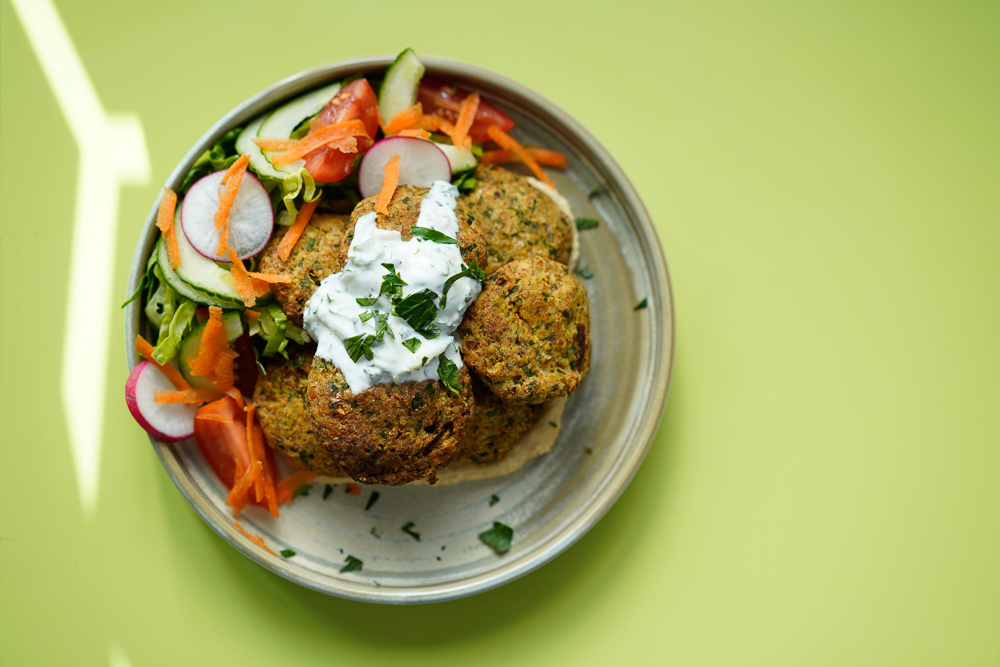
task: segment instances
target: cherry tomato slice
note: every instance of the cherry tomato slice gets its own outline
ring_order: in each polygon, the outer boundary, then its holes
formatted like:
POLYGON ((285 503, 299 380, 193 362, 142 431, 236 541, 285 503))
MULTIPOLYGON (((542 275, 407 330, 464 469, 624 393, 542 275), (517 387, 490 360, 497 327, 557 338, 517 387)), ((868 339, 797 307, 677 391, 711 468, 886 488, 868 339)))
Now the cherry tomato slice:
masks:
MULTIPOLYGON (((457 120, 461 102, 469 95, 468 91, 458 88, 454 84, 441 80, 424 76, 418 87, 418 100, 422 105, 424 113, 440 115, 453 123, 457 120)), ((514 121, 492 104, 485 100, 481 100, 469 134, 473 141, 484 142, 489 140, 488 129, 491 125, 495 125, 506 132, 514 125, 514 121)))
POLYGON ((328 183, 339 181, 351 173, 351 166, 358 155, 366 150, 372 144, 379 125, 379 109, 376 95, 365 79, 359 79, 345 86, 310 123, 310 134, 328 125, 339 122, 360 119, 364 125, 370 139, 359 137, 357 141, 358 153, 343 153, 336 149, 322 147, 313 151, 305 156, 306 168, 315 180, 328 183))
MULTIPOLYGON (((228 489, 232 488, 236 474, 236 461, 239 461, 244 470, 250 466, 251 459, 246 436, 246 415, 233 398, 228 396, 201 407, 196 414, 194 427, 196 443, 215 474, 228 489), (197 418, 203 414, 228 420, 226 422, 197 418)), ((270 470, 275 470, 274 453, 268 446, 264 448, 270 470)), ((252 504, 266 507, 266 499, 258 503, 250 493, 249 498, 252 504)))

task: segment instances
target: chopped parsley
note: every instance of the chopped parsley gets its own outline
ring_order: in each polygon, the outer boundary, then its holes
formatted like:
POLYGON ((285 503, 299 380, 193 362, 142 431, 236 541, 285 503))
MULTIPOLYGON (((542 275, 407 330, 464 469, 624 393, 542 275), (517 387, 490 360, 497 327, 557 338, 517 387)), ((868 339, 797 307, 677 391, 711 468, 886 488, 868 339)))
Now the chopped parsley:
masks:
POLYGON ((284 549, 279 552, 281 556, 285 558, 289 558, 295 556, 296 552, 290 549, 284 549))
POLYGON ((359 315, 359 319, 363 322, 370 320, 375 315, 375 311, 364 311, 359 315))
POLYGON ((409 535, 419 542, 420 540, 420 534, 411 530, 415 525, 413 522, 409 522, 400 529, 405 533, 409 535))
POLYGON ((485 532, 479 534, 479 538, 498 553, 502 554, 507 552, 510 548, 513 535, 513 529, 499 522, 493 522, 493 527, 485 532))
POLYGON ((375 339, 379 342, 381 342, 385 334, 394 339, 394 334, 388 323, 389 313, 381 313, 377 311, 372 311, 375 319, 376 325, 375 339))
POLYGON ((549 424, 554 428, 558 428, 558 424, 554 422, 550 421, 549 424))
POLYGON ((299 487, 293 492, 292 499, 296 498, 300 496, 308 496, 311 489, 311 485, 306 484, 299 487))
POLYGON ((374 305, 378 302, 379 298, 377 295, 376 297, 364 298, 357 298, 356 300, 359 306, 365 307, 374 305))
POLYGON ((587 267, 582 267, 578 269, 577 268, 576 273, 585 279, 591 279, 594 275, 592 271, 587 267))
POLYGON ((604 183, 600 183, 591 188, 587 195, 588 199, 603 191, 607 190, 608 186, 604 183))
POLYGON ((375 526, 372 526, 370 532, 371 535, 378 539, 381 539, 381 536, 377 531, 375 526))
POLYGON ((642 301, 637 304, 634 308, 635 311, 646 309, 648 305, 648 299, 646 298, 645 297, 642 301))
POLYGON ((439 358, 438 375, 443 384, 456 395, 459 395, 460 384, 459 377, 459 372, 456 364, 442 354, 439 358))
POLYGON ((440 308, 445 308, 447 300, 447 295, 452 285, 458 280, 464 277, 470 277, 475 279, 482 283, 486 278, 484 270, 478 266, 474 260, 470 260, 469 266, 462 264, 462 271, 448 278, 445 283, 440 301, 440 308))
POLYGON ((411 229, 413 236, 422 241, 430 241, 442 244, 448 244, 459 245, 458 240, 447 235, 439 231, 425 227, 413 226, 411 229))
POLYGON ((460 190, 475 190, 478 185, 478 181, 474 174, 474 170, 469 170, 455 177, 453 181, 453 185, 460 190))
POLYGON ((577 218, 576 223, 577 229, 581 231, 598 227, 600 223, 598 220, 587 218, 577 218))
POLYGON ((415 354, 416 350, 421 346, 422 342, 421 340, 415 337, 413 337, 402 341, 402 345, 410 351, 415 354))
POLYGON ((404 320, 418 333, 428 339, 436 338, 441 331, 433 324, 439 310, 435 303, 438 295, 427 288, 398 301, 395 305, 395 314, 404 320))
POLYGON ((322 495, 323 500, 326 500, 333 491, 333 486, 329 485, 331 484, 326 484, 324 489, 323 496, 322 495))
POLYGON ((345 347, 352 361, 357 362, 363 356, 369 360, 373 360, 373 353, 370 346, 378 340, 373 335, 361 333, 344 340, 345 347))
POLYGON ((369 510, 375 503, 380 498, 380 493, 376 491, 373 491, 370 496, 367 502, 365 507, 365 511, 369 510))
POLYGON ((490 499, 489 502, 489 506, 492 506, 496 504, 500 501, 500 499, 496 494, 492 494, 490 499))
POLYGON ((380 289, 380 296, 387 295, 394 304, 402 297, 402 287, 408 285, 396 272, 395 266, 390 263, 383 263, 382 266, 388 270, 388 274, 383 279, 380 289))
POLYGON ((363 561, 352 556, 349 554, 345 560, 345 565, 338 571, 341 573, 356 571, 361 570, 363 566, 363 561))

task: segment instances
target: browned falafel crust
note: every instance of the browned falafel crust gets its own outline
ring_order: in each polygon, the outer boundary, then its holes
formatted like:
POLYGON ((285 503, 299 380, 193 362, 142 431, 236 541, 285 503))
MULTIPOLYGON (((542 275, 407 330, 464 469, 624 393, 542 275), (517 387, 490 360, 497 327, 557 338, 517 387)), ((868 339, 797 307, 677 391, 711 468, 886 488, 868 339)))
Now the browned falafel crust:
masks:
POLYGON ((295 466, 300 469, 331 477, 345 477, 335 462, 320 444, 313 430, 308 408, 308 379, 313 361, 313 349, 292 344, 287 349, 289 359, 278 357, 262 361, 267 374, 259 374, 253 397, 257 416, 264 431, 267 442, 295 466))
MULTIPOLYGON (((421 204, 430 189, 404 185, 397 187, 388 207, 388 216, 378 215, 376 224, 379 229, 399 231, 404 242, 413 238, 412 227, 417 225, 421 204)), ((479 225, 475 224, 466 207, 459 198, 455 211, 459 229, 458 240, 463 260, 468 264, 472 259, 481 268, 486 261, 486 245, 479 225)), ((355 227, 359 218, 373 211, 377 197, 373 196, 363 200, 356 206, 350 217, 350 221, 344 235, 337 271, 341 270, 346 264, 348 251, 353 240, 355 227)))
POLYGON ((541 256, 567 265, 571 256, 573 237, 572 222, 547 195, 531 185, 526 179, 503 168, 481 164, 476 171, 477 187, 461 198, 480 227, 486 244, 487 256, 485 268, 486 274, 490 275, 509 262, 533 256, 541 256))
POLYGON ((589 303, 584 287, 565 265, 537 256, 508 263, 487 280, 481 293, 469 309, 460 327, 463 359, 494 393, 506 402, 535 404, 573 393, 590 368, 590 320, 589 303))
POLYGON ((309 409, 314 429, 322 446, 352 479, 365 484, 399 485, 429 476, 461 455, 460 441, 473 415, 473 398, 469 373, 464 364, 458 373, 461 389, 457 396, 438 380, 392 384, 377 384, 357 394, 352 393, 341 371, 329 361, 316 357, 309 375, 309 409))
POLYGON ((521 440, 541 416, 543 405, 518 405, 504 402, 491 391, 475 374, 471 374, 472 387, 475 403, 475 409, 472 421, 463 439, 463 459, 479 464, 496 462, 506 457, 511 448, 521 440))
POLYGON ((277 254, 277 248, 289 228, 283 226, 273 237, 264 252, 260 265, 260 272, 292 276, 291 283, 275 283, 271 285, 271 291, 287 316, 301 326, 305 305, 323 278, 340 269, 340 248, 349 219, 347 215, 316 212, 292 250, 287 261, 282 261, 277 254))

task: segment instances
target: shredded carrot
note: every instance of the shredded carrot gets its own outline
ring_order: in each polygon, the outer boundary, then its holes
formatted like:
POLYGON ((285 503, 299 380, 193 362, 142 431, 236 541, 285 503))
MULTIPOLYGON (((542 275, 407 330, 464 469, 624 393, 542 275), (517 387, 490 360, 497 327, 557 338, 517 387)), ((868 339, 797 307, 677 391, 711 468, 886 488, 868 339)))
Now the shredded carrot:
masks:
POLYGON ((239 408, 244 410, 246 409, 244 400, 242 394, 240 390, 234 386, 226 390, 225 394, 230 396, 236 401, 239 408))
POLYGON ((462 101, 458 117, 455 123, 455 133, 452 138, 455 146, 461 148, 470 148, 472 142, 468 135, 475 118, 479 106, 480 100, 478 93, 472 93, 462 101))
POLYGON ((250 324, 252 324, 261 317, 261 313, 253 310, 248 309, 244 311, 248 319, 250 324))
POLYGON ((453 129, 453 126, 444 119, 436 115, 424 115, 419 122, 419 128, 432 132, 438 131, 442 129, 443 124, 447 124, 447 126, 453 129))
POLYGON ((290 254, 309 222, 318 203, 318 198, 316 201, 305 203, 300 209, 295 221, 285 234, 278 246, 277 251, 277 255, 283 262, 287 261, 290 254))
MULTIPOLYGON (((565 155, 557 151, 545 149, 526 147, 525 150, 539 165, 565 169, 567 166, 567 159, 565 155)), ((513 151, 501 150, 485 151, 480 159, 480 163, 490 163, 497 164, 521 161, 513 151)))
POLYGON ((357 484, 349 483, 346 486, 346 493, 352 496, 356 496, 360 495, 361 491, 360 487, 357 484))
POLYGON ((225 251, 228 255, 232 263, 230 272, 234 282, 237 291, 246 306, 249 307, 255 305, 257 294, 253 280, 247 271, 236 253, 231 247, 227 247, 225 251))
POLYGON ((178 390, 186 390, 191 389, 191 387, 176 368, 169 364, 161 365, 152 358, 153 346, 140 335, 137 335, 136 344, 137 351, 164 374, 178 390))
POLYGON ((252 140, 254 144, 263 150, 273 151, 274 150, 286 150, 296 148, 300 144, 299 140, 293 139, 265 138, 257 138, 252 140))
POLYGON ((234 162, 224 176, 222 181, 225 185, 225 189, 220 199, 219 207, 215 216, 215 228, 220 232, 216 255, 223 255, 228 245, 229 215, 248 165, 249 157, 244 154, 234 162))
POLYGON ((397 136, 410 137, 414 137, 424 139, 430 138, 431 133, 426 130, 422 129, 404 129, 399 132, 397 136))
POLYGON ((399 134, 401 130, 415 127, 423 117, 422 104, 418 102, 414 105, 403 110, 397 113, 383 128, 384 133, 388 136, 399 134))
POLYGON ((278 283, 287 284, 292 282, 292 277, 290 276, 266 273, 248 272, 248 275, 255 279, 261 280, 266 283, 278 283))
POLYGON ((388 207, 395 192, 399 177, 399 171, 400 155, 394 155, 388 162, 385 167, 384 171, 382 188, 378 196, 374 207, 377 212, 388 217, 388 207))
POLYGON ((295 491, 302 486, 310 482, 318 476, 314 473, 303 471, 298 471, 289 477, 281 481, 277 486, 277 503, 282 504, 289 502, 292 498, 295 491))
POLYGON ((181 404, 196 405, 213 401, 218 399, 218 394, 214 391, 203 389, 191 389, 172 391, 157 391, 155 395, 155 402, 163 404, 181 404))
MULTIPOLYGON (((269 511, 272 517, 278 517, 279 515, 276 486, 276 472, 274 467, 270 460, 265 454, 263 458, 263 470, 262 474, 264 486, 264 491, 265 497, 269 511)), ((263 452, 265 445, 265 440, 263 431, 259 424, 255 424, 253 431, 253 446, 263 452)))
POLYGON ((215 358, 222 345, 229 346, 222 318, 222 308, 215 306, 209 308, 210 317, 203 330, 198 349, 194 357, 187 359, 192 375, 201 376, 208 376, 215 367, 215 358))
POLYGON ((272 555, 277 557, 277 554, 267 547, 262 537, 252 535, 245 530, 238 522, 234 522, 234 527, 254 543, 256 544, 272 555))
POLYGON ((330 142, 345 139, 349 137, 368 137, 363 122, 358 119, 331 124, 301 138, 296 146, 271 156, 270 159, 274 167, 290 163, 303 157, 314 150, 330 142))
POLYGON ((504 149, 513 152, 535 175, 538 179, 555 190, 555 185, 531 155, 515 140, 495 125, 490 125, 487 129, 490 138, 498 144, 504 149))
POLYGON ((165 187, 158 211, 156 223, 166 241, 168 257, 172 268, 176 269, 180 263, 179 251, 174 223, 177 198, 176 193, 169 188, 165 187))
MULTIPOLYGON (((255 440, 253 431, 254 425, 255 405, 251 403, 247 405, 246 423, 247 423, 246 433, 249 453, 255 464, 258 468, 258 473, 264 464, 264 454, 263 447, 259 448, 255 446, 255 440)), ((254 485, 256 501, 259 502, 264 498, 264 487, 263 480, 259 474, 254 480, 254 485)))
POLYGON ((196 414, 195 419, 198 419, 206 421, 213 421, 222 423, 227 424, 231 424, 233 423, 231 419, 228 419, 219 415, 208 413, 202 414, 196 414))
MULTIPOLYGON (((262 465, 260 461, 254 461, 242 475, 238 475, 238 479, 226 499, 226 503, 234 508, 234 518, 238 516, 246 504, 250 487, 259 481, 262 465)), ((238 470, 240 468, 238 460, 237 462, 238 470)))

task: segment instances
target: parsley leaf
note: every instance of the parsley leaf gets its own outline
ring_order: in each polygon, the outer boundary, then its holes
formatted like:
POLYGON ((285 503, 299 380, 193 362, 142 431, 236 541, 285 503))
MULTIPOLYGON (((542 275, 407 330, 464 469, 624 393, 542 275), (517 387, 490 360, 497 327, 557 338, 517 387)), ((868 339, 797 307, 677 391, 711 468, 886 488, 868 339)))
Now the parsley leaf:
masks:
POLYGON ((489 502, 489 506, 492 506, 496 504, 500 501, 500 499, 497 495, 493 494, 490 499, 489 502))
POLYGON ((376 325, 375 339, 379 342, 381 342, 384 335, 388 334, 390 338, 395 338, 392 330, 388 323, 389 313, 380 313, 377 311, 373 311, 376 325))
POLYGON ((300 496, 308 496, 311 489, 311 485, 302 485, 296 489, 293 493, 292 498, 296 498, 300 496))
POLYGON ((470 266, 462 265, 462 271, 448 278, 444 286, 439 306, 443 309, 446 305, 447 299, 447 295, 454 282, 464 277, 470 277, 475 279, 482 283, 486 278, 484 270, 478 266, 474 260, 470 260, 470 266))
POLYGON ((419 542, 420 540, 420 534, 415 532, 411 530, 415 525, 413 522, 409 522, 403 526, 401 530, 409 535, 419 542))
POLYGON ((590 190, 587 195, 588 199, 605 190, 609 187, 603 183, 599 183, 590 190))
POLYGON ((438 295, 427 288, 419 292, 410 295, 395 304, 395 314, 402 318, 418 333, 428 339, 436 338, 440 332, 434 324, 434 320, 438 313, 438 308, 435 304, 438 295))
POLYGON ((635 311, 641 310, 647 308, 648 304, 648 299, 644 298, 642 301, 637 304, 634 308, 635 311))
POLYGON ((281 556, 285 558, 289 558, 295 556, 296 552, 290 549, 284 549, 279 552, 281 556))
POLYGON ((363 322, 367 321, 373 317, 375 313, 374 311, 365 311, 359 315, 359 319, 363 322))
POLYGON ((587 267, 583 267, 576 270, 576 273, 585 279, 591 279, 594 275, 592 271, 587 267))
POLYGON ((387 269, 389 273, 384 277, 380 289, 380 295, 387 295, 394 304, 401 297, 402 287, 408 285, 396 272, 395 266, 390 263, 383 263, 382 266, 387 269))
POLYGON ((381 539, 381 535, 378 533, 375 526, 372 526, 370 533, 373 536, 378 539, 381 539))
POLYGON ((442 354, 439 358, 438 375, 443 384, 456 395, 459 395, 460 384, 459 377, 459 372, 456 364, 442 354))
POLYGON ((376 491, 373 491, 365 507, 365 511, 369 510, 375 503, 380 497, 380 493, 376 491))
POLYGON ((413 337, 402 341, 402 345, 415 354, 416 350, 421 346, 422 342, 421 340, 415 337, 413 337))
POLYGON ((430 241, 443 244, 450 244, 459 245, 458 240, 448 236, 442 232, 429 228, 415 226, 411 228, 413 236, 423 241, 430 241))
POLYGON ((578 230, 585 230, 598 227, 600 223, 598 220, 587 218, 577 218, 576 223, 578 230))
POLYGON ((331 484, 326 484, 325 487, 322 498, 326 500, 333 491, 333 486, 329 485, 331 484))
POLYGON ((513 529, 499 522, 494 522, 492 528, 478 535, 481 540, 500 554, 506 553, 510 548, 513 535, 513 529))
POLYGON ((380 297, 376 297, 364 298, 356 298, 358 305, 365 307, 375 305, 378 301, 380 297))
POLYGON ((361 570, 363 565, 363 561, 352 556, 349 554, 345 560, 345 565, 338 571, 342 573, 361 570))
POLYGON ((345 347, 353 362, 357 362, 363 356, 370 361, 374 357, 370 345, 376 341, 375 337, 370 334, 366 334, 362 333, 344 340, 345 347))

